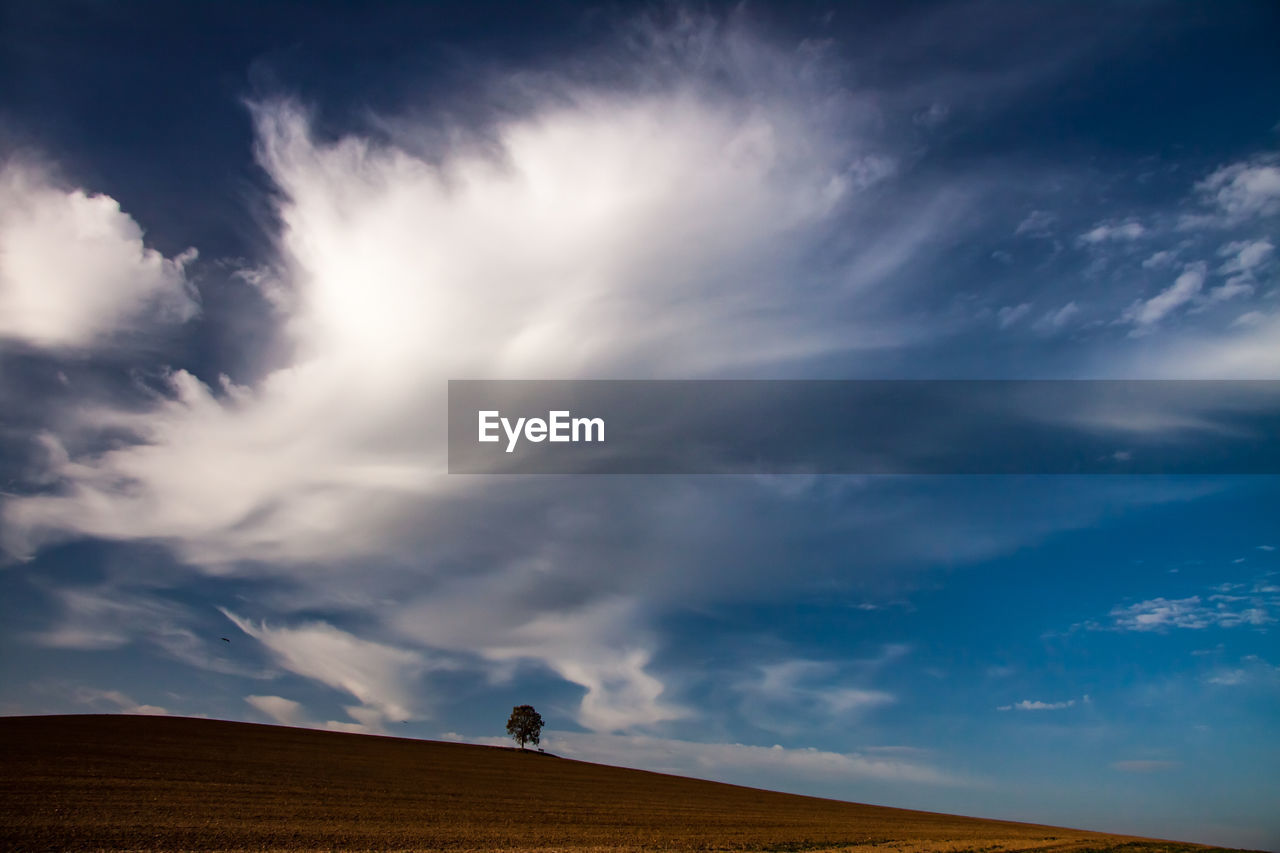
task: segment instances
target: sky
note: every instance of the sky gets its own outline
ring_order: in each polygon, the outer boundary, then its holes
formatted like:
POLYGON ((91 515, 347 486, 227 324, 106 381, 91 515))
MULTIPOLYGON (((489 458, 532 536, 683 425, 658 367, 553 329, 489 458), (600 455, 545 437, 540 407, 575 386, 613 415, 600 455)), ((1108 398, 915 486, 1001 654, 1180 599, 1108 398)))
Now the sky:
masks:
POLYGON ((446 473, 447 379, 1148 379, 1280 379, 1280 7, 1268 2, 723 4, 197 4, 5 3, 0 21, 0 714, 167 713, 497 744, 511 706, 532 703, 546 720, 543 748, 566 756, 855 801, 1280 850, 1280 484, 1275 476, 459 476, 446 473))

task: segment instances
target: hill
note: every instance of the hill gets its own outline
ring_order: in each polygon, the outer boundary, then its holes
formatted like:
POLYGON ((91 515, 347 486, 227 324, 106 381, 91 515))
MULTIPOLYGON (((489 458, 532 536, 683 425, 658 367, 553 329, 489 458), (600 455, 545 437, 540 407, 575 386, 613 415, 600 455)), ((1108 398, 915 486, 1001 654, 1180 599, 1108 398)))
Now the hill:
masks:
POLYGON ((113 850, 632 850, 887 851, 1126 850, 1174 851, 1210 849, 1062 829, 845 803, 582 762, 511 749, 184 718, 105 716, 0 717, 0 848, 15 851, 74 849, 113 850))

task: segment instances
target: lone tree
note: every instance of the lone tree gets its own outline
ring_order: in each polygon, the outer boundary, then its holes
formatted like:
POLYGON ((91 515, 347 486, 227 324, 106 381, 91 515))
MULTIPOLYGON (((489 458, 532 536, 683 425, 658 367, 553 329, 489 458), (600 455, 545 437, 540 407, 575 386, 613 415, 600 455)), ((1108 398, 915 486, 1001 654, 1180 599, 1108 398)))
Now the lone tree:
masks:
POLYGON ((540 733, 543 726, 543 720, 533 707, 529 705, 522 705, 514 707, 507 724, 507 733, 524 749, 526 743, 538 744, 540 740, 540 733))

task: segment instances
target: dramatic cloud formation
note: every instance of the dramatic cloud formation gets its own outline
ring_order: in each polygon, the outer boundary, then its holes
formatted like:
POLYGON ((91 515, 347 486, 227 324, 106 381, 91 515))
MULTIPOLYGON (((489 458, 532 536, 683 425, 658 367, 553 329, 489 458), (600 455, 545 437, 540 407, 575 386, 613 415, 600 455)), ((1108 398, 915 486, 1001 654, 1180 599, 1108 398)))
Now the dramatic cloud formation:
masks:
POLYGON ((832 327, 826 305, 900 267, 928 230, 869 247, 841 277, 814 283, 803 301, 777 283, 803 280, 799 264, 831 216, 886 173, 885 157, 860 149, 855 108, 805 82, 805 57, 779 58, 774 48, 736 36, 722 47, 725 73, 753 78, 753 100, 711 99, 694 81, 656 92, 606 92, 564 83, 532 96, 528 114, 491 127, 492 145, 458 140, 428 159, 398 146, 353 136, 326 142, 312 136, 308 115, 287 100, 254 106, 260 162, 278 187, 279 255, 272 267, 295 360, 249 389, 224 380, 213 388, 187 371, 173 371, 153 407, 141 413, 86 412, 85 429, 127 429, 140 442, 66 463, 52 474, 69 484, 62 494, 16 502, 6 510, 14 549, 25 552, 64 534, 170 540, 191 560, 207 563, 240 559, 315 561, 382 550, 389 530, 421 513, 421 498, 441 490, 444 382, 449 377, 693 376, 889 342, 873 325, 832 327))
POLYGON ((586 690, 578 714, 578 723, 595 730, 612 731, 679 718, 687 712, 663 700, 664 685, 646 671, 653 639, 638 617, 638 602, 632 599, 614 598, 563 609, 549 608, 544 612, 530 612, 520 600, 520 593, 530 587, 511 576, 441 589, 395 614, 395 626, 404 634, 434 647, 472 653, 494 662, 536 661, 586 690), (477 605, 483 597, 489 606, 477 605))
MULTIPOLYGON (((482 477, 445 474, 446 390, 449 378, 1223 378, 1280 376, 1274 143, 1240 85, 1220 99, 1207 83, 1268 64, 1221 62, 1220 48, 1267 30, 1244 5, 1215 18, 1221 39, 1178 5, 1118 9, 1103 30, 1077 9, 939 3, 809 17, 808 12, 693 14, 672 6, 624 20, 604 10, 526 29, 502 14, 455 31, 453 13, 396 3, 383 57, 352 43, 345 22, 381 26, 368 9, 278 12, 174 12, 174 39, 114 41, 111 29, 76 29, 77 62, 34 27, 0 107, 48 157, 99 176, 117 201, 14 159, 4 167, 0 211, 0 538, 11 561, 0 603, 22 673, 0 692, 4 712, 161 710, 414 737, 497 735, 512 703, 534 702, 553 728, 545 747, 574 757, 907 806, 1061 823, 1084 820, 1166 835, 1215 806, 1195 782, 1212 777, 1231 807, 1270 791, 1258 744, 1276 740, 1262 697, 1277 683, 1265 646, 1280 608, 1271 577, 1274 487, 1266 477, 482 477), (1115 775, 1186 739, 1190 720, 1220 766, 1164 777, 1160 809, 1131 776, 1124 797, 1110 797, 1115 775), (91 66, 112 122, 56 96, 23 101, 25 91, 80 90, 91 66), (297 17, 318 35, 295 49, 304 78, 271 67, 297 17), (1184 644, 1219 631, 1233 648, 1191 658, 1184 644), (1132 63, 1156 61, 1170 99, 1155 97, 1132 63), (199 62, 156 48, 199 40, 199 62)), ((1142 441, 1186 434, 1210 443, 1228 427, 1211 410, 1123 401, 1052 415, 1106 439, 1101 459, 1144 461, 1142 441)), ((1241 807, 1265 830, 1268 803, 1241 807)))
POLYGON ((111 342, 122 335, 148 330, 156 321, 181 323, 198 312, 196 293, 184 275, 184 267, 197 256, 193 248, 171 260, 144 245, 142 228, 110 197, 56 187, 43 170, 14 160, 0 168, 0 337, 39 347, 86 348, 111 342))
MULTIPOLYGON (((160 541, 213 574, 236 573, 247 560, 266 574, 296 579, 308 563, 305 597, 352 601, 346 560, 406 561, 422 542, 446 540, 408 570, 369 574, 362 595, 401 595, 383 620, 411 643, 467 653, 495 672, 521 661, 537 662, 585 690, 577 720, 592 729, 611 731, 683 717, 648 668, 654 651, 639 590, 620 594, 579 556, 541 571, 575 593, 557 607, 518 597, 548 530, 489 556, 476 520, 518 501, 444 476, 444 389, 449 377, 693 376, 778 365, 827 352, 895 344, 899 331, 847 307, 912 261, 956 203, 946 190, 889 222, 860 196, 893 174, 895 161, 861 134, 866 109, 819 73, 825 58, 809 49, 788 52, 733 27, 718 33, 710 23, 695 58, 651 32, 635 87, 605 89, 548 77, 527 94, 523 110, 423 152, 420 140, 439 136, 401 124, 391 139, 317 137, 309 114, 288 99, 254 104, 258 160, 276 187, 277 256, 248 274, 275 304, 292 359, 249 387, 171 369, 141 409, 87 408, 74 413, 78 432, 131 437, 76 454, 48 434, 51 491, 8 501, 3 511, 9 548, 22 556, 67 537, 160 541), (814 258, 836 216, 856 216, 876 212, 866 240, 840 249, 837 265, 815 276, 814 258), (451 551, 491 562, 457 585, 438 573, 451 551), (675 69, 654 86, 651 71, 675 69)), ((270 648, 279 665, 357 697, 356 719, 405 720, 419 711, 397 680, 423 663, 416 652, 358 640, 330 624, 276 630, 236 616, 237 625, 270 648)), ((614 492, 625 519, 647 498, 614 492)))
POLYGON ((412 693, 416 680, 429 663, 418 653, 360 639, 328 624, 317 622, 294 628, 271 628, 265 624, 257 625, 224 610, 225 615, 241 630, 264 644, 278 663, 287 670, 346 692, 360 701, 360 705, 347 707, 346 711, 363 726, 376 730, 385 722, 403 722, 420 713, 412 693))

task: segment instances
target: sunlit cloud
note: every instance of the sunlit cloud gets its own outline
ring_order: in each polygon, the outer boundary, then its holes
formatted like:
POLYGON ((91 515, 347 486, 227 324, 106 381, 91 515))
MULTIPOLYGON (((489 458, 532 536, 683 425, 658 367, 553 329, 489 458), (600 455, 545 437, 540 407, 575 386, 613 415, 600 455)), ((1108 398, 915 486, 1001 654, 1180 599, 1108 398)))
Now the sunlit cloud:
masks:
POLYGON ((130 336, 150 334, 156 325, 180 324, 198 314, 197 294, 185 275, 185 268, 197 255, 193 248, 170 259, 145 245, 142 228, 109 196, 58 186, 43 168, 14 158, 0 167, 0 341, 8 339, 37 347, 83 349, 130 342, 130 336))
MULTIPOLYGON (((262 643, 280 666, 289 671, 345 692, 359 700, 361 704, 346 709, 362 726, 376 728, 384 722, 402 722, 422 715, 421 703, 412 695, 415 683, 430 663, 419 653, 365 640, 322 622, 315 622, 292 628, 274 628, 264 624, 255 624, 224 609, 224 614, 242 631, 262 643)), ((265 711, 264 705, 254 705, 265 711)), ((270 707, 280 708, 279 702, 270 707)))

